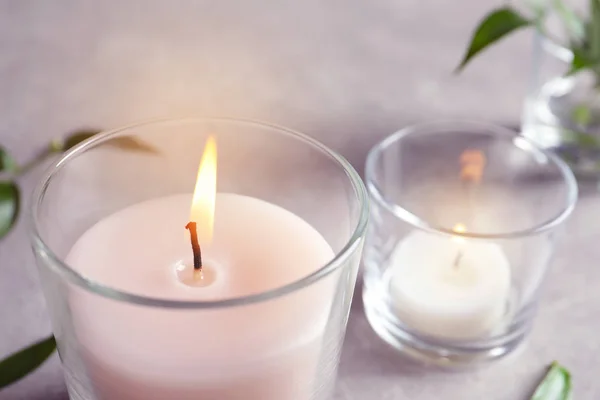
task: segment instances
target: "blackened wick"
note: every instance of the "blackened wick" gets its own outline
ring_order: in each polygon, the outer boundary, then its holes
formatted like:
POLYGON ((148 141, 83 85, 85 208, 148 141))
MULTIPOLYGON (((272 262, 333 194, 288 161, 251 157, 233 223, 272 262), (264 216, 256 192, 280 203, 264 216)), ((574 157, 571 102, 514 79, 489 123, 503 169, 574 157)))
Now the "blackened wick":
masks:
POLYGON ((190 221, 185 228, 190 231, 191 242, 193 253, 194 265, 194 269, 199 272, 202 268, 202 262, 201 249, 198 240, 197 230, 197 226, 196 222, 192 222, 190 221))

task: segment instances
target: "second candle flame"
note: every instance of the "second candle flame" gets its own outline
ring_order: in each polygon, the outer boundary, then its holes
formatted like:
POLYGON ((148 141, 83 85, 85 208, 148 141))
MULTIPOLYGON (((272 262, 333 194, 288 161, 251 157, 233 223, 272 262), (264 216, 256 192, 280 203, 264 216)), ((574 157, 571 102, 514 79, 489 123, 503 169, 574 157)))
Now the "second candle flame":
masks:
POLYGON ((217 152, 216 141, 214 137, 210 136, 207 140, 199 168, 192 201, 190 220, 197 223, 198 240, 202 244, 207 244, 211 243, 213 235, 215 206, 216 190, 217 160, 217 152))
POLYGON ((466 227, 464 224, 458 223, 452 228, 453 232, 455 232, 459 234, 460 235, 454 236, 452 236, 452 238, 455 242, 459 243, 463 243, 464 239, 460 234, 462 234, 466 232, 466 227))

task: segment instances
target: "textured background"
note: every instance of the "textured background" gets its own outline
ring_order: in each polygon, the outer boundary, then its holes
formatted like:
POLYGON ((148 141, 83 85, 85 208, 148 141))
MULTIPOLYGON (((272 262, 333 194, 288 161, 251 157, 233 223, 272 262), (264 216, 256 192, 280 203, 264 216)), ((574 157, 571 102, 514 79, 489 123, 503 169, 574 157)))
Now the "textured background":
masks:
MULTIPOLYGON (((0 142, 24 161, 50 139, 83 126, 113 127, 145 118, 185 115, 225 115, 271 121, 308 133, 342 153, 362 172, 365 154, 373 143, 399 128, 418 121, 455 117, 475 118, 516 126, 529 71, 530 37, 525 32, 498 46, 458 78, 450 73, 461 55, 469 33, 480 16, 497 2, 489 0, 236 0, 126 0, 118 1, 79 0, 0 0, 0 142)), ((599 197, 586 191, 568 227, 568 234, 560 248, 545 291, 540 314, 529 345, 514 358, 480 371, 450 374, 421 370, 408 366, 373 334, 365 320, 358 295, 351 314, 336 400, 404 399, 499 400, 525 400, 548 362, 558 358, 574 372, 577 400, 600 398, 598 324, 600 320, 600 272, 595 262, 600 254, 599 197)), ((27 240, 23 222, 0 245, 0 356, 35 340, 50 331, 27 240)), ((66 398, 57 357, 33 375, 0 393, 0 399, 58 400, 66 398)), ((36 171, 21 182, 30 191, 40 174, 36 171)))

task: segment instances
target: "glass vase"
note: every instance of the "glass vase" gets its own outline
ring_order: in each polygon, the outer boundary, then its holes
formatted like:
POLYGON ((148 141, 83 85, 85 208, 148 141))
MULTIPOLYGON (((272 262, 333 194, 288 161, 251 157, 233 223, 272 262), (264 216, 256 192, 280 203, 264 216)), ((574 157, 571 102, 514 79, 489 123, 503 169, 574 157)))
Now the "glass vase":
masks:
POLYGON ((542 147, 555 152, 571 167, 578 178, 591 179, 600 179, 600 92, 598 84, 598 76, 590 71, 586 70, 573 74, 568 74, 573 56, 571 50, 537 32, 534 37, 533 48, 532 67, 529 88, 524 107, 522 126, 522 134, 542 147))

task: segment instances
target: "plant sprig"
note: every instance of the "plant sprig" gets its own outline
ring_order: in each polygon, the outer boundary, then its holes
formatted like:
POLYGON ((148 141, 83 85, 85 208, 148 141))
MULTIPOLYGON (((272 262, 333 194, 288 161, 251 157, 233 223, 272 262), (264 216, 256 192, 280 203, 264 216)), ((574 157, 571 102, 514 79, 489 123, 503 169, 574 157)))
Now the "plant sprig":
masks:
POLYGON ((473 35, 468 49, 456 71, 461 71, 472 59, 476 55, 509 34, 518 30, 532 25, 533 21, 527 19, 518 12, 510 7, 503 7, 492 11, 486 16, 476 29, 473 35))
POLYGON ((555 11, 562 23, 567 34, 566 43, 560 43, 571 51, 573 56, 568 74, 573 74, 583 70, 588 70, 593 72, 600 83, 600 0, 589 0, 589 15, 585 18, 581 16, 561 0, 553 0, 547 3, 529 1, 528 6, 531 17, 525 15, 515 8, 510 6, 505 6, 498 8, 487 14, 475 29, 466 52, 456 70, 460 72, 477 55, 502 39, 523 28, 533 27, 543 35, 549 37, 544 26, 549 11, 555 11))
MULTIPOLYGON (((99 130, 86 129, 73 132, 64 138, 51 141, 45 148, 29 161, 20 166, 4 147, 0 147, 0 239, 7 235, 14 226, 19 216, 20 204, 20 191, 17 183, 17 179, 24 174, 43 163, 51 157, 69 150, 99 133, 99 130)), ((156 153, 158 152, 155 148, 148 144, 132 137, 118 137, 105 142, 109 145, 114 146, 123 150, 156 153)))
MULTIPOLYGON (((25 164, 19 165, 6 149, 0 146, 0 240, 9 233, 17 221, 19 215, 21 195, 16 179, 43 163, 49 158, 71 149, 96 135, 100 131, 87 129, 73 132, 62 139, 54 140, 35 157, 25 164)), ((0 361, 0 390, 24 377, 36 369, 57 349, 55 339, 52 335, 11 355, 5 359, 0 361)), ((109 140, 105 143, 123 150, 151 153, 159 153, 156 149, 150 145, 131 137, 119 137, 109 140)))
MULTIPOLYGON (((19 165, 6 149, 0 146, 0 176, 8 176, 8 178, 0 179, 0 239, 7 235, 14 226, 18 218, 21 198, 17 178, 43 163, 49 158, 67 151, 98 134, 100 130, 90 129, 83 129, 71 133, 64 138, 51 141, 38 155, 25 164, 19 165)), ((53 335, 46 338, 26 348, 19 351, 0 361, 0 389, 17 381, 36 369, 56 350, 56 342, 53 335)), ((131 137, 122 136, 105 141, 105 145, 114 146, 122 150, 135 151, 157 154, 158 150, 146 143, 131 137)))

